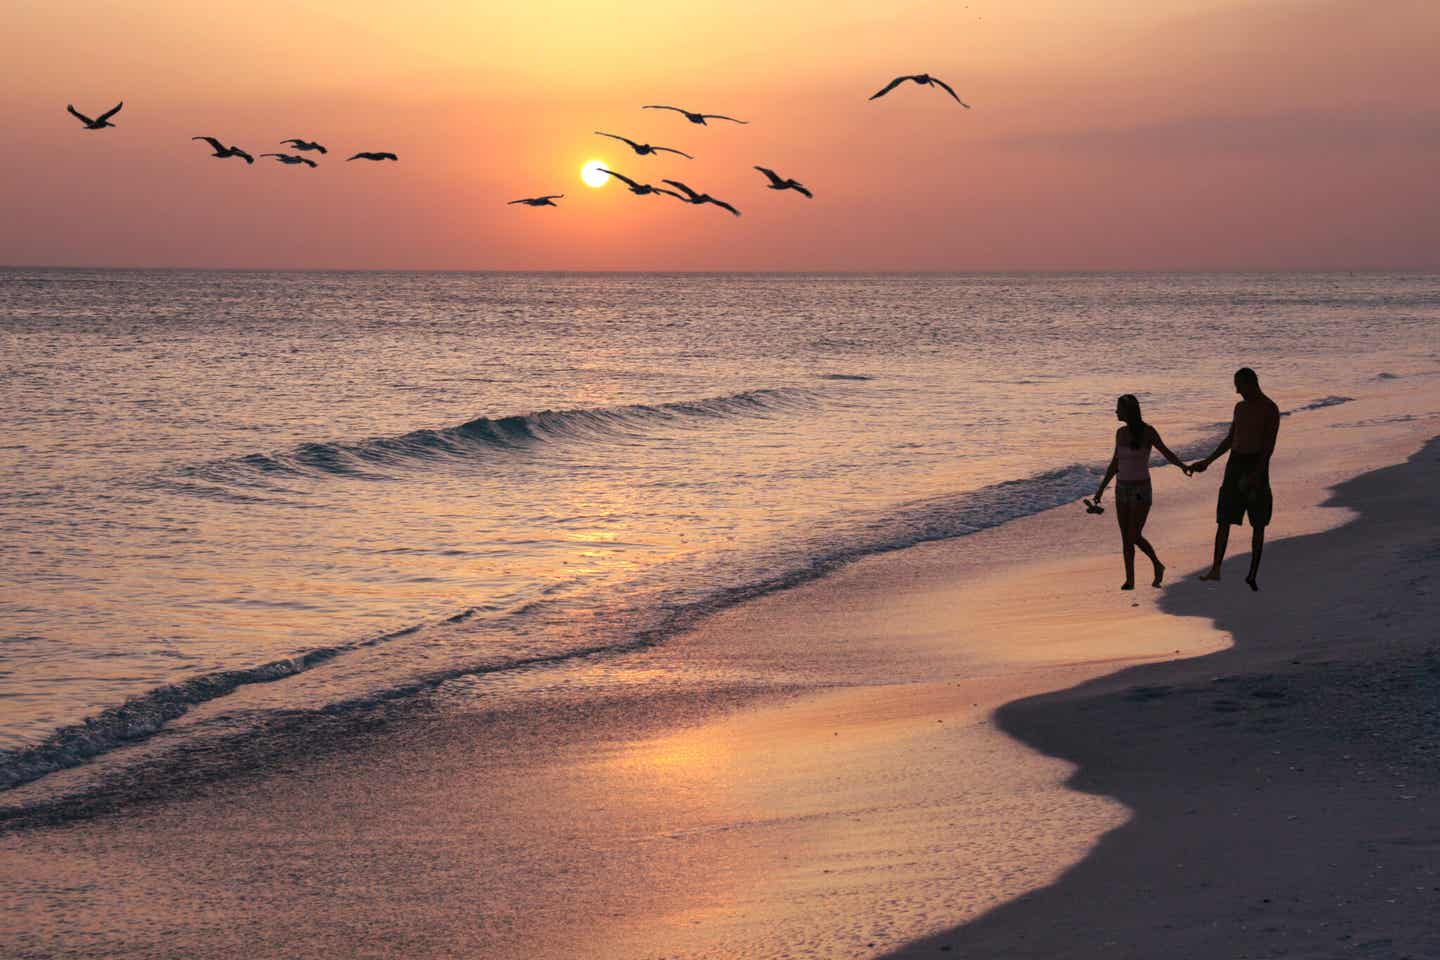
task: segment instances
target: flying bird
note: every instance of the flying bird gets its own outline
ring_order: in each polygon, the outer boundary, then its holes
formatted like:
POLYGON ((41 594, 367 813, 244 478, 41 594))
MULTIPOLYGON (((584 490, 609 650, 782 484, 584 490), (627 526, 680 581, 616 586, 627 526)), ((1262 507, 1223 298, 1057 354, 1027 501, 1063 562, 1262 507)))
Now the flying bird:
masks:
POLYGON ((262 157, 275 157, 279 163, 290 165, 305 164, 312 168, 317 167, 317 163, 313 160, 295 155, 280 153, 268 153, 259 155, 262 157))
POLYGON ((347 159, 347 162, 358 159, 362 159, 372 161, 398 161, 396 154, 389 152, 360 152, 347 159))
POLYGON ((658 188, 648 184, 642 184, 624 175, 599 166, 600 171, 623 182, 633 194, 640 196, 651 194, 668 194, 680 199, 684 199, 681 195, 663 188, 658 188))
POLYGON ((799 182, 793 179, 784 179, 778 176, 773 170, 760 166, 753 167, 769 179, 768 189, 779 190, 793 189, 808 198, 813 198, 812 192, 799 182))
POLYGON ((736 216, 741 216, 740 212, 730 204, 712 197, 708 194, 696 192, 682 182, 666 179, 661 181, 671 185, 683 192, 685 196, 678 198, 686 202, 697 205, 702 205, 707 203, 715 205, 727 210, 736 216))
POLYGON ((115 124, 108 122, 111 117, 120 111, 123 106, 123 101, 93 120, 78 111, 71 105, 67 105, 67 111, 81 121, 87 130, 97 130, 109 127, 115 127, 115 124))
POLYGON ((226 146, 214 137, 198 137, 192 137, 192 140, 203 140, 210 144, 214 151, 212 156, 219 158, 241 157, 249 164, 253 164, 254 160, 253 156, 235 146, 226 146))
POLYGON ((596 131, 596 135, 604 136, 622 141, 629 145, 638 156, 650 155, 659 152, 669 152, 678 154, 689 159, 695 159, 691 155, 677 149, 638 143, 625 137, 604 132, 596 131))
POLYGON ((553 201, 564 197, 566 195, 546 195, 541 197, 525 198, 509 201, 507 205, 520 204, 535 207, 546 206, 559 207, 553 201))
POLYGON ((294 138, 279 141, 283 144, 291 144, 296 150, 303 151, 316 151, 322 154, 326 154, 328 152, 326 148, 317 142, 294 138))
POLYGON ((724 115, 708 114, 691 112, 675 106, 655 105, 644 105, 642 109, 662 109, 675 111, 681 113, 691 122, 695 124, 706 125, 706 119, 720 119, 742 124, 748 124, 748 122, 724 115))
POLYGON ((963 107, 970 110, 970 105, 961 100, 950 86, 938 78, 923 73, 916 75, 908 75, 898 76, 883 88, 867 99, 872 100, 880 98, 905 81, 913 81, 920 85, 929 85, 941 87, 952 96, 963 107))

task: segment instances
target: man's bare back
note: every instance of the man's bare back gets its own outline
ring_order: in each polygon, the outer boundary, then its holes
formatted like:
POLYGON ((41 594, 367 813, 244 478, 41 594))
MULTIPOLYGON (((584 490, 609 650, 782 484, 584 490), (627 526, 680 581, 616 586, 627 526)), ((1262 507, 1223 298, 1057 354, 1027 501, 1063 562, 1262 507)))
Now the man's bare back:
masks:
POLYGON ((1232 452, 1236 454, 1264 454, 1268 456, 1273 450, 1280 419, 1279 407, 1263 393, 1252 399, 1243 399, 1235 405, 1232 424, 1232 452))

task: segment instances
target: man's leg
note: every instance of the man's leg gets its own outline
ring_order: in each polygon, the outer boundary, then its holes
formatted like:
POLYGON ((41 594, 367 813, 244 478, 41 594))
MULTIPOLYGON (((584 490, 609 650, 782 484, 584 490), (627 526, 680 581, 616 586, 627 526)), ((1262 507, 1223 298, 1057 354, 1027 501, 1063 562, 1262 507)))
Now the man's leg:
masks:
POLYGON ((1200 577, 1201 580, 1216 581, 1221 580, 1221 566, 1223 562, 1228 542, 1229 524, 1221 520, 1217 525, 1213 561, 1211 569, 1200 577))
POLYGON ((1263 550, 1265 530, 1265 526, 1253 526, 1252 531, 1252 538, 1251 561, 1248 575, 1246 581, 1253 591, 1258 591, 1257 576, 1263 550))

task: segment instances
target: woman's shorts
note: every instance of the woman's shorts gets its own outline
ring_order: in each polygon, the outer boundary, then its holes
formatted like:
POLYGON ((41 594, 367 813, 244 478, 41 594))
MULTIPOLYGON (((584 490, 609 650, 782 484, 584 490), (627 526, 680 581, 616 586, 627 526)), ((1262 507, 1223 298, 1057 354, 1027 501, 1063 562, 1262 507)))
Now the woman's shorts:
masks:
POLYGON ((1117 506, 1126 504, 1135 505, 1149 505, 1153 502, 1151 482, 1138 483, 1140 484, 1117 483, 1115 497, 1117 506))

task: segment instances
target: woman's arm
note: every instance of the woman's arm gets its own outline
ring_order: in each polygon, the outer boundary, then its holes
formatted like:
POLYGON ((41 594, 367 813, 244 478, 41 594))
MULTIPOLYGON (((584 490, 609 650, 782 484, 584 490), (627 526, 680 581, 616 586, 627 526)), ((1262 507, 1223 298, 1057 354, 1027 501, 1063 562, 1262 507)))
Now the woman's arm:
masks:
POLYGON ((1094 500, 1098 503, 1110 481, 1114 477, 1118 470, 1118 453, 1113 455, 1094 497, 1094 500))
POLYGON ((1191 472, 1191 468, 1176 456, 1164 443, 1157 431, 1152 426, 1151 431, 1151 438, 1152 444, 1169 463, 1181 468, 1188 476, 1191 472))

